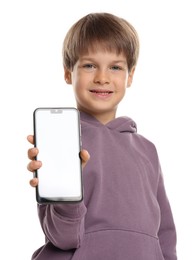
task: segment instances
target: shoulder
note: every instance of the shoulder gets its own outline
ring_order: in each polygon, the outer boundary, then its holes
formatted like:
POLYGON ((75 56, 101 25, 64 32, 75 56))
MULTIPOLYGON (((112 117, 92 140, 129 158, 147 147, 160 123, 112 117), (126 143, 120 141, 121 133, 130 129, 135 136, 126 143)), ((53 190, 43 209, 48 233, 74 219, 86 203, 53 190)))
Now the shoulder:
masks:
POLYGON ((157 149, 155 144, 151 141, 142 135, 137 133, 135 133, 131 136, 134 138, 132 138, 135 149, 137 150, 150 160, 154 164, 158 167, 159 163, 159 161, 157 149))

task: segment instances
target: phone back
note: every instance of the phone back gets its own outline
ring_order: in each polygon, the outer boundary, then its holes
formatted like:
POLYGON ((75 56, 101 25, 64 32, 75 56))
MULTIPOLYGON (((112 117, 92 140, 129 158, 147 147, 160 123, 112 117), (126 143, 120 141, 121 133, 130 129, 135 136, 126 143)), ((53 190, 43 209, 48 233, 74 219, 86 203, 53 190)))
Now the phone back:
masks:
POLYGON ((80 122, 79 111, 75 108, 36 108, 33 114, 34 122, 34 127, 35 147, 39 148, 39 153, 35 159, 42 161, 42 167, 34 173, 38 179, 38 185, 36 188, 36 199, 38 203, 77 202, 83 199, 82 177, 81 170, 81 161, 79 155, 81 149, 80 126, 80 122))

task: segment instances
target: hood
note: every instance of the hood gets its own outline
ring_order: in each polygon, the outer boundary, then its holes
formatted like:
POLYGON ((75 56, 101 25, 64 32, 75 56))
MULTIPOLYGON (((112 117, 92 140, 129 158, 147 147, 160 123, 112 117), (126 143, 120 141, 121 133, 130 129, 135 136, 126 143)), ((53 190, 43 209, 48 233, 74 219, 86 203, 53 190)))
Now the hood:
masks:
POLYGON ((106 127, 112 130, 115 130, 121 133, 127 132, 132 133, 136 133, 137 131, 137 126, 135 122, 130 118, 125 116, 119 117, 111 121, 105 125, 104 125, 94 117, 90 115, 83 112, 80 112, 80 116, 81 120, 83 123, 92 125, 96 127, 106 127))

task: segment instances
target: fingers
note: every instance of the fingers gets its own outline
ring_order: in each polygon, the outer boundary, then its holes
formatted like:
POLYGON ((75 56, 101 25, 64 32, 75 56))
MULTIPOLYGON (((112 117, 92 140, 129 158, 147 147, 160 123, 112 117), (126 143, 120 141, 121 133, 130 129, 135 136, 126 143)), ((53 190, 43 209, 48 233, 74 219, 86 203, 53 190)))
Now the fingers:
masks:
POLYGON ((85 167, 87 163, 90 158, 90 156, 87 150, 82 150, 80 153, 80 157, 82 160, 82 168, 84 168, 85 167))
MULTIPOLYGON (((28 163, 27 168, 30 172, 33 172, 41 167, 42 165, 41 161, 34 160, 36 159, 34 158, 38 155, 39 151, 37 148, 33 147, 28 150, 28 157, 31 161, 28 163)), ((29 182, 32 187, 36 187, 38 184, 38 179, 36 178, 34 178, 29 181, 29 182)), ((28 134, 27 139, 30 142, 28 143, 34 144, 34 137, 33 135, 29 135, 28 134)))
MULTIPOLYGON (((34 172, 42 166, 42 165, 41 161, 37 161, 33 160, 32 162, 31 160, 27 166, 27 168, 30 172, 34 172)), ((32 187, 36 187, 38 184, 38 178, 34 178, 29 181, 31 182, 29 182, 32 187)))
MULTIPOLYGON (((35 172, 35 170, 39 169, 42 165, 41 161, 32 160, 32 162, 31 160, 27 166, 27 169, 31 172, 35 172)), ((29 181, 31 182, 29 182, 32 187, 36 187, 38 184, 38 179, 36 178, 34 178, 29 181)))
POLYGON ((41 161, 40 161, 32 160, 34 161, 30 161, 27 166, 27 169, 31 172, 33 172, 41 167, 42 165, 41 161))
POLYGON ((37 148, 33 147, 34 148, 30 148, 28 151, 28 158, 31 160, 36 159, 34 158, 38 155, 39 151, 37 148))
POLYGON ((34 144, 34 136, 32 135, 28 135, 27 138, 28 141, 32 144, 34 144))
POLYGON ((39 151, 37 148, 30 148, 28 151, 28 157, 31 161, 28 163, 27 168, 29 171, 33 172, 41 167, 42 165, 41 161, 34 160, 36 159, 34 158, 38 155, 39 151))
POLYGON ((36 187, 38 184, 38 179, 36 178, 34 178, 29 181, 31 182, 29 182, 32 187, 36 187))

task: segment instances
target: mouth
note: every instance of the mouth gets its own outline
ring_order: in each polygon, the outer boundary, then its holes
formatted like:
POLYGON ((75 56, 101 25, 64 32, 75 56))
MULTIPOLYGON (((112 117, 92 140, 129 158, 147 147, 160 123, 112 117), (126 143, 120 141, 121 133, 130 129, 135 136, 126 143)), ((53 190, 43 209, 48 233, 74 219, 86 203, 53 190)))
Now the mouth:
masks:
POLYGON ((98 89, 94 89, 89 91, 91 92, 91 93, 97 96, 102 97, 108 97, 112 95, 113 93, 113 91, 109 90, 98 89))

